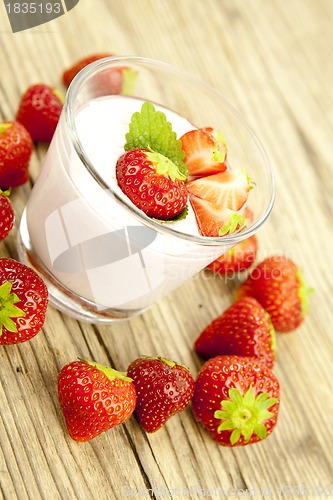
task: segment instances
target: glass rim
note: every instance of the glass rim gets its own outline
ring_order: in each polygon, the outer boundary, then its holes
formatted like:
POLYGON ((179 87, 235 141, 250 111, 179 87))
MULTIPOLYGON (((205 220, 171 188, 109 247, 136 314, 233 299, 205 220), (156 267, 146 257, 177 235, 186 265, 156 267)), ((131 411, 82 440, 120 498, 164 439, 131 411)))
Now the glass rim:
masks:
POLYGON ((91 176, 102 188, 110 191, 117 202, 138 219, 145 225, 155 229, 158 233, 162 233, 190 241, 202 245, 211 246, 234 245, 256 233, 268 217, 274 204, 275 194, 275 183, 273 173, 268 156, 260 140, 238 110, 220 93, 213 87, 200 78, 174 65, 161 61, 149 58, 137 56, 109 56, 93 62, 82 69, 74 78, 67 91, 64 106, 64 116, 68 127, 69 137, 74 148, 83 165, 91 176), (157 67, 170 72, 176 73, 182 77, 191 81, 208 92, 215 94, 236 117, 247 131, 254 141, 263 159, 268 179, 268 193, 266 206, 258 218, 246 228, 237 232, 227 235, 214 237, 190 234, 182 232, 172 227, 168 221, 162 222, 152 219, 128 200, 122 198, 114 190, 102 177, 94 167, 79 138, 75 121, 75 101, 82 86, 86 80, 101 70, 119 63, 126 66, 126 62, 157 67))

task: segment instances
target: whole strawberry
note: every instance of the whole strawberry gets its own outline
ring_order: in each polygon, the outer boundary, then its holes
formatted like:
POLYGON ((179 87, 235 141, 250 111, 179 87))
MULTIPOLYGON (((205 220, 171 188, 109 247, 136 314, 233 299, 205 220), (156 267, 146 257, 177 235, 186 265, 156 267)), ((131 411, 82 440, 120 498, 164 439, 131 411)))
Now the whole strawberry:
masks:
POLYGON ((5 190, 9 188, 13 188, 23 184, 29 179, 29 164, 33 148, 33 142, 29 133, 23 125, 17 122, 0 122, 0 189, 5 190))
POLYGON ((58 376, 58 396, 70 437, 76 441, 83 442, 88 441, 117 425, 121 424, 131 416, 135 407, 136 399, 135 387, 131 379, 123 373, 102 365, 92 362, 82 360, 69 363, 63 367, 58 376))
POLYGON ((100 53, 92 54, 81 59, 77 61, 71 66, 63 72, 62 80, 67 88, 76 75, 85 67, 95 61, 99 60, 103 58, 114 55, 108 52, 104 53, 100 53))
MULTIPOLYGON (((128 94, 132 91, 136 78, 136 71, 129 67, 123 66, 125 67, 110 67, 105 69, 94 75, 94 90, 95 96, 101 96, 113 94, 128 94)), ((65 70, 62 76, 63 83, 68 87, 76 75, 84 68, 90 64, 103 58, 112 56, 114 54, 106 53, 101 53, 97 54, 93 54, 83 58, 76 62, 69 68, 65 70)))
POLYGON ((30 86, 23 95, 21 99, 16 117, 16 120, 23 124, 29 132, 34 142, 35 141, 50 142, 55 131, 63 106, 63 97, 58 91, 45 84, 41 83, 30 86))
POLYGON ((11 203, 9 199, 10 191, 2 191, 0 188, 0 240, 5 239, 11 231, 14 225, 15 217, 14 211, 11 203))
POLYGON ((193 395, 194 387, 194 380, 188 368, 173 361, 160 357, 153 357, 145 356, 139 358, 132 362, 128 369, 128 375, 132 378, 136 388, 137 396, 137 402, 135 410, 135 414, 141 426, 146 432, 151 433, 160 429, 170 417, 184 410, 191 400, 193 395))
POLYGON ((216 356, 205 363, 199 373, 195 383, 195 389, 192 404, 192 410, 195 418, 198 422, 211 436, 218 444, 226 446, 236 446, 256 443, 266 438, 276 426, 278 415, 280 396, 280 388, 278 380, 270 370, 258 361, 252 358, 236 356, 216 356))
POLYGON ((187 190, 184 180, 187 178, 181 173, 173 162, 161 154, 144 149, 132 149, 123 154, 117 161, 116 170, 116 174, 118 185, 133 203, 147 215, 156 219, 167 220, 173 219, 183 211, 186 205, 187 199, 187 190))
POLYGON ((236 292, 236 300, 243 297, 248 296, 254 297, 270 315, 275 330, 281 332, 290 332, 299 326, 303 321, 308 309, 308 298, 309 294, 312 290, 306 287, 298 267, 292 260, 284 256, 272 256, 267 258, 255 267, 245 281, 236 292))
POLYGON ((259 360, 269 368, 273 367, 276 355, 276 343, 275 332, 268 314, 256 300, 250 297, 246 297, 237 301, 227 309, 218 317, 211 322, 202 332, 195 342, 195 349, 199 355, 206 359, 214 357, 218 355, 234 355, 257 358, 259 360))
POLYGON ((8 258, 0 258, 0 345, 6 345, 22 343, 31 339, 40 331, 44 324, 46 312, 48 304, 48 291, 44 282, 37 274, 34 270, 15 260, 8 258))

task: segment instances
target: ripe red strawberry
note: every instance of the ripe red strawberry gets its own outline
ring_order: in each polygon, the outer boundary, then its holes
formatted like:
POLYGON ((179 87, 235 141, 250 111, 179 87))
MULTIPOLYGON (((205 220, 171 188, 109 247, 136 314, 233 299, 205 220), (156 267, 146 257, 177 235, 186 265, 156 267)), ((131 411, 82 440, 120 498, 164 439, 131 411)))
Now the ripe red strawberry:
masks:
POLYGON ((233 355, 257 358, 270 369, 273 367, 276 355, 276 343, 275 332, 272 323, 268 314, 256 300, 250 297, 247 297, 236 302, 227 309, 218 317, 211 322, 202 332, 195 342, 194 348, 200 356, 206 359, 214 357, 218 355, 233 355))
POLYGON ((7 258, 0 258, 0 345, 6 345, 22 343, 31 339, 40 331, 44 324, 46 312, 48 304, 48 291, 44 282, 37 274, 34 270, 15 260, 7 258))
POLYGON ((218 444, 226 446, 236 446, 256 443, 266 438, 273 430, 277 422, 279 406, 280 392, 279 382, 273 373, 264 365, 252 358, 237 356, 216 356, 205 363, 199 373, 195 383, 195 389, 192 404, 192 411, 197 421, 211 436, 218 444))
POLYGON ((200 234, 204 236, 210 236, 214 237, 221 236, 228 234, 231 234, 237 230, 241 229, 244 225, 244 219, 243 215, 228 208, 220 208, 208 201, 192 195, 190 197, 190 201, 193 209, 200 234))
POLYGON ((63 98, 58 91, 45 84, 41 83, 30 86, 23 95, 21 99, 16 117, 17 121, 23 124, 29 132, 34 142, 35 141, 50 142, 56 128, 63 106, 63 98))
POLYGON ((135 387, 131 379, 123 373, 96 363, 81 360, 70 363, 63 367, 58 376, 58 396, 70 436, 76 441, 83 442, 90 440, 113 427, 122 423, 130 417, 135 407, 136 399, 135 387))
MULTIPOLYGON (((130 93, 137 74, 133 69, 123 66, 125 67, 109 68, 105 69, 95 76, 95 87, 94 89, 95 95, 122 94, 130 93)), ((83 68, 92 63, 103 58, 112 56, 114 54, 106 53, 99 54, 95 54, 81 59, 63 73, 62 79, 67 88, 73 79, 83 68)))
POLYGON ((29 179, 29 163, 33 148, 33 142, 31 136, 24 126, 17 122, 4 122, 0 124, 0 189, 4 190, 24 184, 29 179))
POLYGON ((9 199, 10 191, 2 191, 0 188, 0 241, 6 238, 12 229, 14 224, 15 216, 13 208, 9 199))
POLYGON ((164 358, 144 356, 139 358, 131 363, 128 369, 128 375, 132 378, 136 388, 137 396, 137 401, 135 412, 137 418, 140 424, 146 432, 151 433, 156 431, 162 427, 170 417, 184 410, 192 398, 194 389, 194 380, 188 368, 182 365, 164 358))
POLYGON ((215 174, 222 171, 226 171, 227 167, 226 159, 227 151, 226 144, 220 132, 210 127, 206 127, 208 128, 192 130, 184 134, 180 139, 182 143, 182 148, 185 153, 184 161, 189 171, 190 177, 195 178, 215 174))
POLYGON ((234 275, 247 269, 252 265, 256 258, 257 254, 258 243, 256 235, 252 235, 239 243, 208 265, 206 269, 216 274, 224 276, 225 275, 234 275))
POLYGON ((292 260, 284 256, 272 256, 267 258, 256 266, 245 281, 236 292, 236 300, 243 297, 248 296, 254 297, 270 315, 273 324, 276 331, 283 332, 290 332, 299 326, 303 321, 308 309, 308 298, 309 294, 312 290, 306 287, 298 267, 292 260))
POLYGON ((62 79, 66 87, 69 87, 70 83, 79 72, 85 67, 93 62, 101 59, 107 57, 115 55, 110 53, 106 52, 104 53, 92 54, 81 59, 76 62, 70 67, 63 72, 62 79))
POLYGON ((123 154, 117 161, 116 170, 116 175, 118 184, 122 190, 134 204, 148 216, 163 220, 168 220, 172 219, 181 213, 186 206, 187 198, 187 192, 184 180, 185 176, 181 173, 173 162, 159 153, 151 152, 146 149, 132 149, 123 154))
POLYGON ((235 211, 240 210, 245 204, 248 198, 250 187, 249 179, 245 171, 239 169, 235 169, 204 177, 188 182, 187 187, 190 197, 195 196, 210 202, 218 208, 226 208, 235 211))

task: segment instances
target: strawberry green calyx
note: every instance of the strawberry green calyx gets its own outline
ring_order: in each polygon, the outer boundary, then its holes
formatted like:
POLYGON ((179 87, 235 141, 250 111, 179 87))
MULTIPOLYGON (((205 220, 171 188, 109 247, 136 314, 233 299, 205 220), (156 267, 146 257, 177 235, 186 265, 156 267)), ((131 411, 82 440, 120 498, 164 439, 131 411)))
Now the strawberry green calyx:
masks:
POLYGON ((230 441, 232 445, 236 444, 242 436, 247 444, 254 432, 261 440, 266 438, 267 434, 266 428, 262 423, 275 415, 267 410, 277 402, 277 398, 270 398, 267 393, 261 393, 256 397, 251 385, 243 396, 236 388, 230 388, 228 394, 230 399, 221 401, 221 410, 214 411, 214 418, 222 420, 217 430, 220 433, 227 430, 232 430, 230 441))
POLYGON ((126 372, 120 372, 114 369, 98 363, 88 361, 81 358, 79 358, 79 360, 91 366, 104 373, 111 382, 117 378, 124 381, 128 382, 132 382, 133 380, 132 378, 128 377, 126 372))
POLYGON ((11 123, 0 123, 0 134, 2 133, 6 130, 12 127, 14 125, 11 123))
POLYGON ((302 316, 303 315, 304 317, 307 313, 309 308, 309 298, 310 294, 314 292, 314 289, 307 286, 303 277, 301 273, 298 268, 297 273, 297 277, 299 281, 300 285, 300 287, 298 291, 298 295, 301 301, 302 316))
POLYGON ((0 195, 2 195, 8 198, 9 198, 10 194, 11 194, 11 189, 7 189, 4 191, 0 189, 0 195))
POLYGON ((147 360, 155 360, 160 361, 165 363, 171 368, 173 368, 177 363, 167 358, 156 356, 146 356, 148 355, 142 357, 144 358, 142 359, 147 360))
POLYGON ((178 180, 182 180, 184 181, 188 178, 183 174, 182 174, 178 168, 170 159, 163 155, 159 153, 151 151, 152 152, 146 152, 145 154, 148 159, 154 166, 158 175, 166 175, 173 181, 178 180))
POLYGON ((270 315, 266 312, 268 311, 264 311, 265 315, 267 321, 270 326, 271 345, 272 348, 276 355, 277 351, 277 347, 276 334, 270 315))
POLYGON ((152 356, 144 356, 144 359, 147 360, 157 360, 162 362, 166 364, 171 368, 173 368, 176 366, 181 367, 189 371, 189 368, 186 366, 180 363, 176 362, 164 357, 152 356))
POLYGON ((226 158, 226 149, 221 150, 219 145, 223 145, 224 148, 226 148, 226 142, 222 133, 219 129, 215 135, 215 137, 217 141, 214 146, 213 151, 213 157, 214 161, 221 162, 222 164, 226 158))
POLYGON ((172 161, 178 168, 181 173, 187 178, 188 174, 188 169, 183 161, 185 153, 182 149, 182 142, 178 140, 176 134, 172 129, 172 125, 167 119, 164 113, 156 110, 153 104, 149 102, 144 102, 140 111, 133 114, 129 126, 129 131, 126 135, 126 143, 124 147, 126 152, 132 149, 147 149, 151 151, 159 153, 172 161))
POLYGON ((62 93, 62 92, 57 89, 52 89, 52 93, 58 98, 62 105, 63 103, 64 105, 64 97, 62 93))
POLYGON ((19 298, 16 294, 11 292, 12 284, 10 281, 5 281, 0 287, 0 335, 1 337, 3 325, 9 332, 17 332, 17 328, 15 322, 10 318, 24 317, 26 313, 16 306, 15 303, 20 302, 19 298))
POLYGON ((242 171, 244 174, 246 176, 249 189, 250 190, 252 190, 256 185, 257 184, 253 181, 245 168, 242 168, 242 171))
POLYGON ((245 220, 243 215, 237 212, 234 212, 234 213, 231 217, 228 223, 220 228, 218 232, 219 236, 223 236, 227 234, 227 233, 231 234, 235 232, 235 231, 238 227, 242 227, 245 223, 245 220))
POLYGON ((130 68, 124 68, 123 71, 123 80, 121 94, 124 95, 132 95, 134 90, 137 76, 137 72, 134 70, 130 68))

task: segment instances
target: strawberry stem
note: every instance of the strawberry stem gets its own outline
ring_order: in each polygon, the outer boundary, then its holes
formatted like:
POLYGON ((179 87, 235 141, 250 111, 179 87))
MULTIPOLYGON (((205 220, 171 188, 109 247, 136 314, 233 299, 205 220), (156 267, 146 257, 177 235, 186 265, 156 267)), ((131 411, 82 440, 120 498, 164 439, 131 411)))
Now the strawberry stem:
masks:
POLYGON ((62 105, 64 104, 64 97, 62 93, 62 92, 57 89, 52 89, 52 93, 57 97, 62 105))
POLYGON ((237 228, 243 226, 245 222, 244 216, 238 212, 234 212, 230 218, 229 222, 225 225, 220 228, 218 234, 219 236, 223 236, 227 234, 227 233, 231 234, 234 233, 237 228))
POLYGON ((178 168, 170 159, 163 155, 157 152, 152 151, 148 152, 145 152, 145 154, 148 159, 154 166, 158 175, 167 175, 172 181, 179 180, 186 180, 186 176, 180 172, 178 168))
POLYGON ((302 313, 304 317, 307 313, 309 308, 309 298, 310 294, 314 292, 314 289, 307 286, 303 277, 300 271, 298 269, 297 271, 297 275, 300 285, 299 292, 298 290, 298 295, 301 301, 301 303, 302 313))
POLYGON ((15 323, 11 318, 20 317, 25 316, 25 312, 18 308, 14 303, 20 302, 19 298, 16 294, 11 292, 12 287, 12 283, 9 281, 5 281, 0 287, 0 337, 2 334, 2 327, 4 326, 8 331, 13 332, 17 332, 17 327, 15 323))
POLYGON ((11 123, 0 123, 0 134, 4 132, 7 129, 11 128, 14 125, 11 123))
POLYGON ((121 93, 124 95, 132 95, 134 90, 137 76, 137 72, 134 70, 130 68, 124 68, 123 73, 123 78, 122 89, 121 93))
POLYGON ((222 420, 218 427, 218 432, 221 433, 222 431, 231 430, 230 441, 232 445, 236 444, 243 435, 244 442, 248 443, 254 432, 260 439, 264 439, 267 435, 267 429, 262 423, 274 415, 267 410, 277 402, 277 398, 269 398, 268 393, 261 393, 256 397, 251 384, 244 396, 235 388, 231 388, 228 393, 229 399, 221 401, 221 410, 214 411, 214 418, 222 420))

